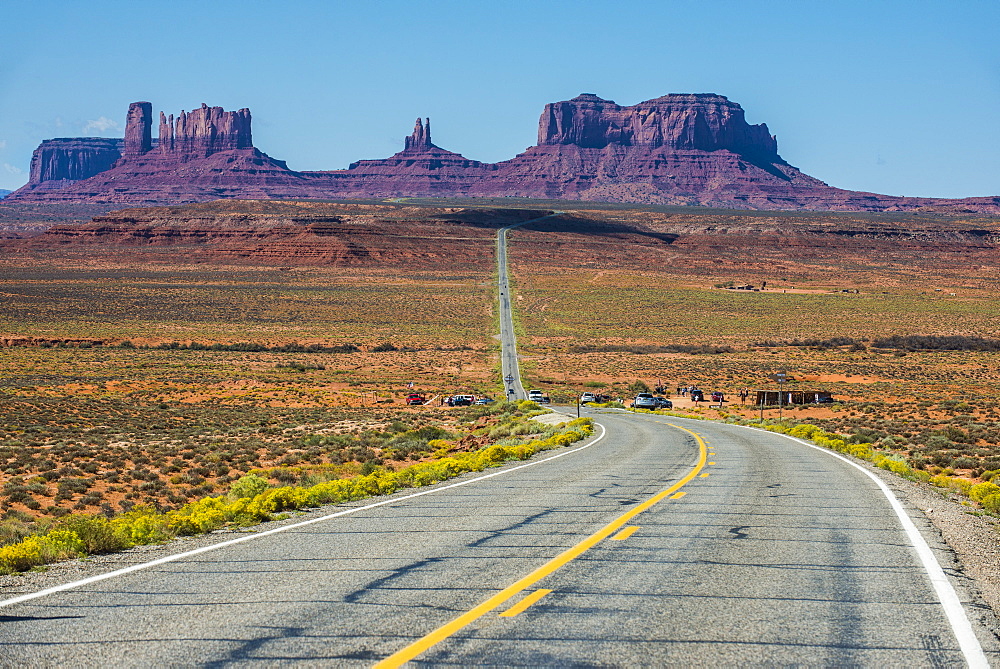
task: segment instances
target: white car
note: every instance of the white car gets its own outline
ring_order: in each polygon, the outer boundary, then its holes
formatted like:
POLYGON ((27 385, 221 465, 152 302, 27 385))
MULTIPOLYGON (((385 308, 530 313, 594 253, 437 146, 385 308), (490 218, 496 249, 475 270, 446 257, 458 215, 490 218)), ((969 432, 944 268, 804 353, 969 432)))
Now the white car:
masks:
POLYGON ((549 399, 541 390, 533 389, 528 391, 528 400, 538 403, 548 403, 549 399))
POLYGON ((596 396, 591 392, 583 392, 580 398, 580 403, 582 404, 596 402, 596 396))
POLYGON ((638 393, 631 405, 635 408, 642 408, 653 409, 660 408, 655 398, 651 393, 638 393))

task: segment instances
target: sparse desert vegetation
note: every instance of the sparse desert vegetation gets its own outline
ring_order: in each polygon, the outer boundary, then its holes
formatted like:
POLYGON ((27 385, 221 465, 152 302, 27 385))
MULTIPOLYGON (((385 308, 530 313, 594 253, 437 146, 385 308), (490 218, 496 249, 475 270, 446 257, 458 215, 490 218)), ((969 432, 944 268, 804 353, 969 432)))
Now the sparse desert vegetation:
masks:
MULTIPOLYGON (((411 385, 432 397, 460 392, 498 393, 492 264, 492 235, 505 216, 464 214, 437 206, 437 220, 422 227, 465 249, 452 265, 443 254, 421 251, 437 242, 402 231, 403 247, 376 256, 282 266, 230 262, 214 256, 211 239, 175 252, 169 245, 133 252, 119 245, 22 246, 0 264, 0 511, 16 525, 84 513, 113 516, 139 508, 170 514, 206 497, 223 495, 251 473, 273 486, 308 486, 405 467, 526 435, 524 429, 461 408, 403 406, 411 385)), ((1000 311, 995 300, 996 221, 927 215, 793 214, 590 205, 510 235, 524 377, 557 401, 570 401, 585 388, 623 398, 640 384, 689 385, 728 393, 725 410, 693 409, 702 416, 760 417, 759 408, 732 402, 739 388, 777 389, 767 375, 784 368, 791 378, 785 389, 831 391, 838 403, 784 408, 781 415, 840 435, 847 444, 871 443, 921 472, 980 482, 1000 467, 1000 311), (728 290, 726 285, 751 285, 758 290, 728 290)), ((420 203, 409 202, 402 220, 417 221, 420 203)), ((225 219, 224 202, 197 209, 225 219)), ((257 201, 249 214, 269 207, 257 201)))
MULTIPOLYGON (((62 559, 116 551, 142 544, 160 543, 180 535, 201 534, 227 525, 246 526, 275 518, 274 513, 392 493, 402 488, 419 487, 515 460, 524 460, 541 451, 567 446, 592 433, 590 418, 580 418, 559 426, 543 425, 530 419, 544 411, 530 401, 472 408, 465 417, 477 422, 457 443, 441 438, 454 436, 441 428, 426 427, 409 431, 394 423, 395 433, 365 433, 357 437, 328 436, 311 439, 311 444, 334 445, 349 451, 350 464, 363 460, 361 467, 325 464, 298 466, 282 465, 262 470, 254 470, 234 481, 225 494, 200 496, 172 510, 149 505, 131 506, 119 514, 76 514, 47 522, 16 511, 7 514, 0 524, 0 574, 23 570, 62 559), (419 461, 432 448, 434 458, 406 465, 398 460, 400 455, 419 461)), ((61 481, 61 488, 72 479, 61 481)))
MULTIPOLYGON (((6 300, 0 314, 0 496, 4 510, 53 517, 71 512, 116 513, 142 503, 169 510, 201 496, 220 493, 250 470, 325 465, 342 467, 342 474, 355 473, 372 461, 387 459, 371 446, 381 435, 452 429, 462 413, 445 407, 405 408, 402 401, 411 384, 430 395, 463 392, 494 393, 489 276, 372 274, 192 267, 82 269, 54 265, 38 271, 16 265, 0 269, 6 300)), ((401 462, 429 455, 410 447, 393 449, 401 462)))
MULTIPOLYGON (((600 253, 570 269, 539 261, 536 251, 553 245, 551 236, 527 229, 514 234, 510 245, 518 278, 520 325, 527 336, 520 341, 531 383, 564 400, 598 382, 613 396, 626 397, 636 379, 652 387, 661 382, 671 394, 681 384, 725 392, 729 401, 722 413, 701 406, 701 415, 759 417, 759 407, 741 406, 736 394, 740 388, 778 390, 770 374, 786 369, 790 380, 783 389, 832 392, 840 401, 834 404, 784 407, 783 417, 812 423, 853 440, 875 442, 927 472, 956 474, 973 480, 1000 466, 1000 307, 995 299, 1000 281, 981 264, 962 263, 948 247, 918 259, 904 242, 896 254, 881 244, 785 246, 748 248, 717 243, 708 254, 700 243, 599 247, 600 253), (759 290, 737 291, 713 287, 733 281, 753 283, 759 290)), ((561 230, 553 233, 566 257, 583 258, 583 233, 561 230)), ((854 215, 828 215, 827 226, 854 215)), ((748 218, 758 221, 774 214, 758 213, 748 218)), ((763 415, 777 418, 777 408, 768 408, 763 415)))

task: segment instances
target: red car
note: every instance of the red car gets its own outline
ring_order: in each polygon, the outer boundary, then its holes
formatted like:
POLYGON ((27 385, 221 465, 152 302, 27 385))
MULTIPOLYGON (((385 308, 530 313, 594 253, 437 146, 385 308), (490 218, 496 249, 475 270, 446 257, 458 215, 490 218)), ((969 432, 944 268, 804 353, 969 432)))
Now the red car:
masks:
POLYGON ((425 404, 426 400, 422 395, 415 393, 410 393, 406 398, 406 404, 410 406, 415 405, 421 405, 425 404))

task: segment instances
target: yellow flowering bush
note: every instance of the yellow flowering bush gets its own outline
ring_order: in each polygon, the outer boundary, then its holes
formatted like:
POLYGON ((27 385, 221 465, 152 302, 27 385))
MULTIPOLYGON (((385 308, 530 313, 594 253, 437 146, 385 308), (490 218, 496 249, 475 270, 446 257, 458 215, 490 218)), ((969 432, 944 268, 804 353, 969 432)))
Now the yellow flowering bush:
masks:
POLYGON ((79 556, 84 554, 84 544, 75 532, 68 530, 52 530, 45 535, 29 537, 17 543, 8 545, 0 548, 0 573, 9 573, 26 570, 32 567, 60 560, 79 556))
POLYGON ((987 494, 980 502, 983 508, 990 513, 995 514, 1000 514, 1000 493, 987 494))
POLYGON ((969 481, 955 477, 940 474, 930 477, 930 483, 938 487, 944 488, 948 488, 958 493, 968 496, 973 485, 973 483, 969 481))
POLYGON ((913 477, 914 471, 907 463, 897 456, 887 456, 877 452, 872 456, 872 461, 877 467, 888 470, 905 477, 913 477))
MULTIPOLYGON (((276 512, 326 504, 335 504, 388 494, 404 488, 424 486, 446 480, 467 472, 478 471, 513 460, 525 460, 541 451, 570 445, 594 433, 590 418, 580 418, 571 421, 553 435, 523 444, 488 446, 478 450, 415 464, 395 472, 379 469, 369 474, 333 480, 306 487, 287 486, 271 488, 258 471, 250 472, 234 483, 229 494, 196 500, 175 511, 160 513, 148 507, 140 506, 112 520, 99 516, 74 515, 64 520, 57 529, 0 548, 0 573, 9 573, 63 559, 146 544, 161 543, 176 536, 205 533, 229 524, 248 525, 268 520, 276 512)), ((446 453, 452 443, 442 440, 429 442, 439 452, 446 453)), ((525 401, 519 404, 523 411, 537 410, 537 405, 525 401)))
POLYGON ((170 529, 165 516, 148 507, 140 506, 110 521, 116 534, 124 540, 127 547, 159 543, 173 538, 174 534, 170 529))
POLYGON ((972 486, 969 490, 969 497, 974 501, 982 503, 988 496, 1000 494, 1000 487, 991 482, 983 482, 972 486))

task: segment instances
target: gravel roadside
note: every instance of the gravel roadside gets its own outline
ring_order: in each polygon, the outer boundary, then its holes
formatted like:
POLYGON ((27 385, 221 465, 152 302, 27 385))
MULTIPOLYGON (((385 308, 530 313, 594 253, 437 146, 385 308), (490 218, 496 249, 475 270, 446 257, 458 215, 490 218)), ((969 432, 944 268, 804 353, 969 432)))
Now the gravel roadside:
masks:
POLYGON ((947 564, 939 553, 938 557, 946 573, 963 582, 973 599, 972 605, 980 614, 982 623, 1000 639, 1000 518, 984 513, 962 498, 946 490, 924 483, 913 482, 862 461, 855 460, 880 477, 907 507, 918 509, 951 553, 953 563, 947 564))

